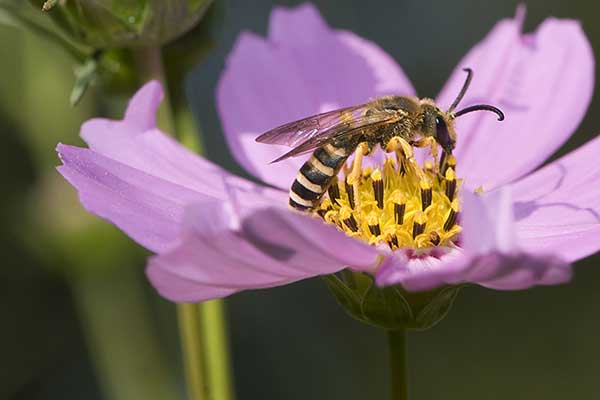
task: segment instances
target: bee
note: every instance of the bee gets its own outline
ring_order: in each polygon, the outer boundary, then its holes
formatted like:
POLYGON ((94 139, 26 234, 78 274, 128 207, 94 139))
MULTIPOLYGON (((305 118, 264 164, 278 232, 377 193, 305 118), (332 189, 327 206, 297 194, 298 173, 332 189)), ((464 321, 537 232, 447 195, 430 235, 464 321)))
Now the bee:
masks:
POLYGON ((456 133, 454 127, 455 118, 474 111, 484 110, 496 113, 500 122, 505 118, 501 109, 485 104, 472 105, 454 113, 455 109, 463 98, 472 80, 473 72, 470 68, 464 68, 467 77, 458 95, 447 111, 442 111, 432 99, 409 96, 390 96, 380 97, 363 104, 326 112, 282 125, 255 138, 258 143, 287 145, 293 148, 271 163, 313 152, 312 156, 300 169, 290 189, 289 203, 291 207, 300 211, 310 211, 318 206, 322 197, 336 177, 350 155, 357 152, 348 179, 355 182, 360 178, 362 157, 370 154, 379 145, 385 152, 401 151, 402 143, 417 147, 430 146, 432 154, 437 161, 437 144, 443 149, 440 164, 452 153, 456 142, 456 133))

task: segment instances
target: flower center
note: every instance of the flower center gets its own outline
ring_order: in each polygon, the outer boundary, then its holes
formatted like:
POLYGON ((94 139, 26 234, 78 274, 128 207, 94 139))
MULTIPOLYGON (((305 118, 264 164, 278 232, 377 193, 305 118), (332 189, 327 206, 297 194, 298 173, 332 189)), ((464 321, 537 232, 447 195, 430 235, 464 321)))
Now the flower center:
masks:
POLYGON ((363 169, 359 181, 352 184, 349 178, 350 168, 344 168, 339 181, 337 177, 328 189, 328 197, 323 200, 316 211, 327 223, 335 225, 350 236, 358 238, 373 245, 386 244, 393 250, 400 248, 424 249, 434 247, 452 245, 461 229, 457 222, 459 210, 458 192, 462 180, 457 179, 455 172, 456 161, 453 156, 448 156, 442 168, 427 160, 421 167, 413 157, 408 158, 398 155, 395 159, 387 157, 382 166, 375 168, 368 167, 363 169))

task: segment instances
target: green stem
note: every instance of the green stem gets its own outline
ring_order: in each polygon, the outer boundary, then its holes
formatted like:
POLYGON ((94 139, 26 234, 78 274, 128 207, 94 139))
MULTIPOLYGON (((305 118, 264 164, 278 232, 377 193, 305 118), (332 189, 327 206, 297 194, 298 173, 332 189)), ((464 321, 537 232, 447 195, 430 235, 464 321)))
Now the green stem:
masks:
POLYGON ((390 370, 390 400, 408 400, 408 374, 407 351, 406 330, 396 330, 394 331, 388 331, 389 358, 390 370))
POLYGON ((184 366, 187 390, 189 400, 203 400, 207 399, 206 394, 207 390, 205 376, 206 376, 201 325, 199 317, 201 304, 182 304, 177 304, 177 310, 182 348, 182 355, 184 366))
MULTIPOLYGON (((228 341, 226 333, 225 308, 223 300, 215 300, 198 304, 177 304, 181 335, 182 349, 186 373, 186 379, 190 400, 230 400, 234 398, 228 347, 228 341)), ((175 134, 175 123, 169 99, 167 81, 164 71, 160 48, 154 47, 135 49, 134 54, 143 83, 154 78, 161 81, 165 92, 165 98, 157 116, 158 125, 167 132, 175 134)), ((192 129, 186 128, 177 133, 177 137, 193 151, 199 151, 197 133, 192 129)), ((185 112, 178 110, 183 119, 185 121, 185 112)), ((186 122, 178 127, 189 126, 186 122)))
POLYGON ((228 338, 226 334, 225 307, 223 300, 214 300, 201 303, 201 323, 204 328, 204 342, 206 350, 206 357, 207 363, 210 367, 207 371, 209 386, 209 400, 230 400, 234 399, 232 377, 230 364, 230 360, 228 354, 228 338))
POLYGON ((153 329, 152 317, 145 303, 143 286, 136 269, 124 264, 118 271, 98 271, 98 267, 92 272, 78 270, 70 275, 70 285, 75 301, 87 344, 94 364, 95 373, 102 389, 104 398, 112 400, 146 399, 151 400, 175 399, 177 392, 175 382, 170 379, 169 368, 160 350, 159 340, 153 329))
POLYGON ((10 78, 2 100, 9 99, 3 106, 13 103, 14 109, 9 114, 16 117, 20 128, 13 133, 25 134, 21 139, 36 170, 37 181, 27 198, 28 207, 23 204, 22 212, 27 211, 26 223, 18 225, 20 236, 56 272, 61 272, 67 280, 95 377, 103 400, 172 400, 178 398, 178 382, 157 332, 153 314, 148 306, 142 274, 139 269, 142 260, 138 251, 113 228, 80 210, 75 196, 65 196, 66 185, 49 169, 56 164, 55 155, 48 152, 49 146, 60 140, 67 142, 74 140, 79 125, 92 114, 97 106, 92 96, 78 110, 72 110, 65 101, 64 89, 72 80, 71 63, 37 37, 24 31, 14 33, 3 48, 12 56, 6 58, 3 68, 10 78), (33 205, 39 202, 44 203, 44 211, 33 205), (36 117, 32 118, 29 110, 36 110, 36 117), (64 132, 73 132, 70 137, 64 132))

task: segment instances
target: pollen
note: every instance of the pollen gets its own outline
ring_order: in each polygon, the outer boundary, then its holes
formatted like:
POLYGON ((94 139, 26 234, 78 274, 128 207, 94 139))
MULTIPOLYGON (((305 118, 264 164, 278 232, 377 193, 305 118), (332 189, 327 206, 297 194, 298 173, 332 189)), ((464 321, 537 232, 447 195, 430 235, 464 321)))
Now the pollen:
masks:
POLYGON ((351 176, 352 164, 347 168, 332 183, 316 212, 326 223, 334 225, 348 235, 362 240, 372 245, 387 245, 393 250, 400 248, 426 249, 441 246, 452 246, 456 241, 461 229, 459 225, 459 192, 462 181, 455 174, 456 160, 451 156, 438 164, 429 160, 420 165, 413 156, 412 148, 402 148, 396 154, 395 158, 387 157, 381 166, 362 168, 360 175, 351 176))

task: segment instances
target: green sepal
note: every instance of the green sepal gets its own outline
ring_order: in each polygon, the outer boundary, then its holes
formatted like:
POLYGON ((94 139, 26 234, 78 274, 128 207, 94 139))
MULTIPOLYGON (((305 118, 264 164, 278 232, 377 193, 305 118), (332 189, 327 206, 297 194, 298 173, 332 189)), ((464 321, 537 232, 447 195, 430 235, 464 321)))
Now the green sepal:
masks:
POLYGON ((462 285, 444 286, 433 290, 418 292, 410 292, 398 285, 386 287, 380 287, 376 285, 372 276, 368 274, 344 270, 336 274, 323 276, 324 280, 338 302, 350 316, 364 323, 384 329, 395 330, 399 329, 422 330, 429 329, 443 319, 450 309, 462 285))
POLYGON ((386 329, 393 329, 408 328, 414 318, 413 312, 410 305, 396 286, 381 288, 372 283, 367 291, 363 299, 361 308, 362 314, 367 321, 373 325, 386 329))
POLYGON ((57 29, 51 26, 52 24, 46 22, 44 18, 37 18, 32 12, 31 7, 15 2, 0 2, 0 24, 15 27, 29 31, 41 38, 62 48, 70 54, 76 60, 81 61, 85 59, 90 49, 73 41, 57 29))

